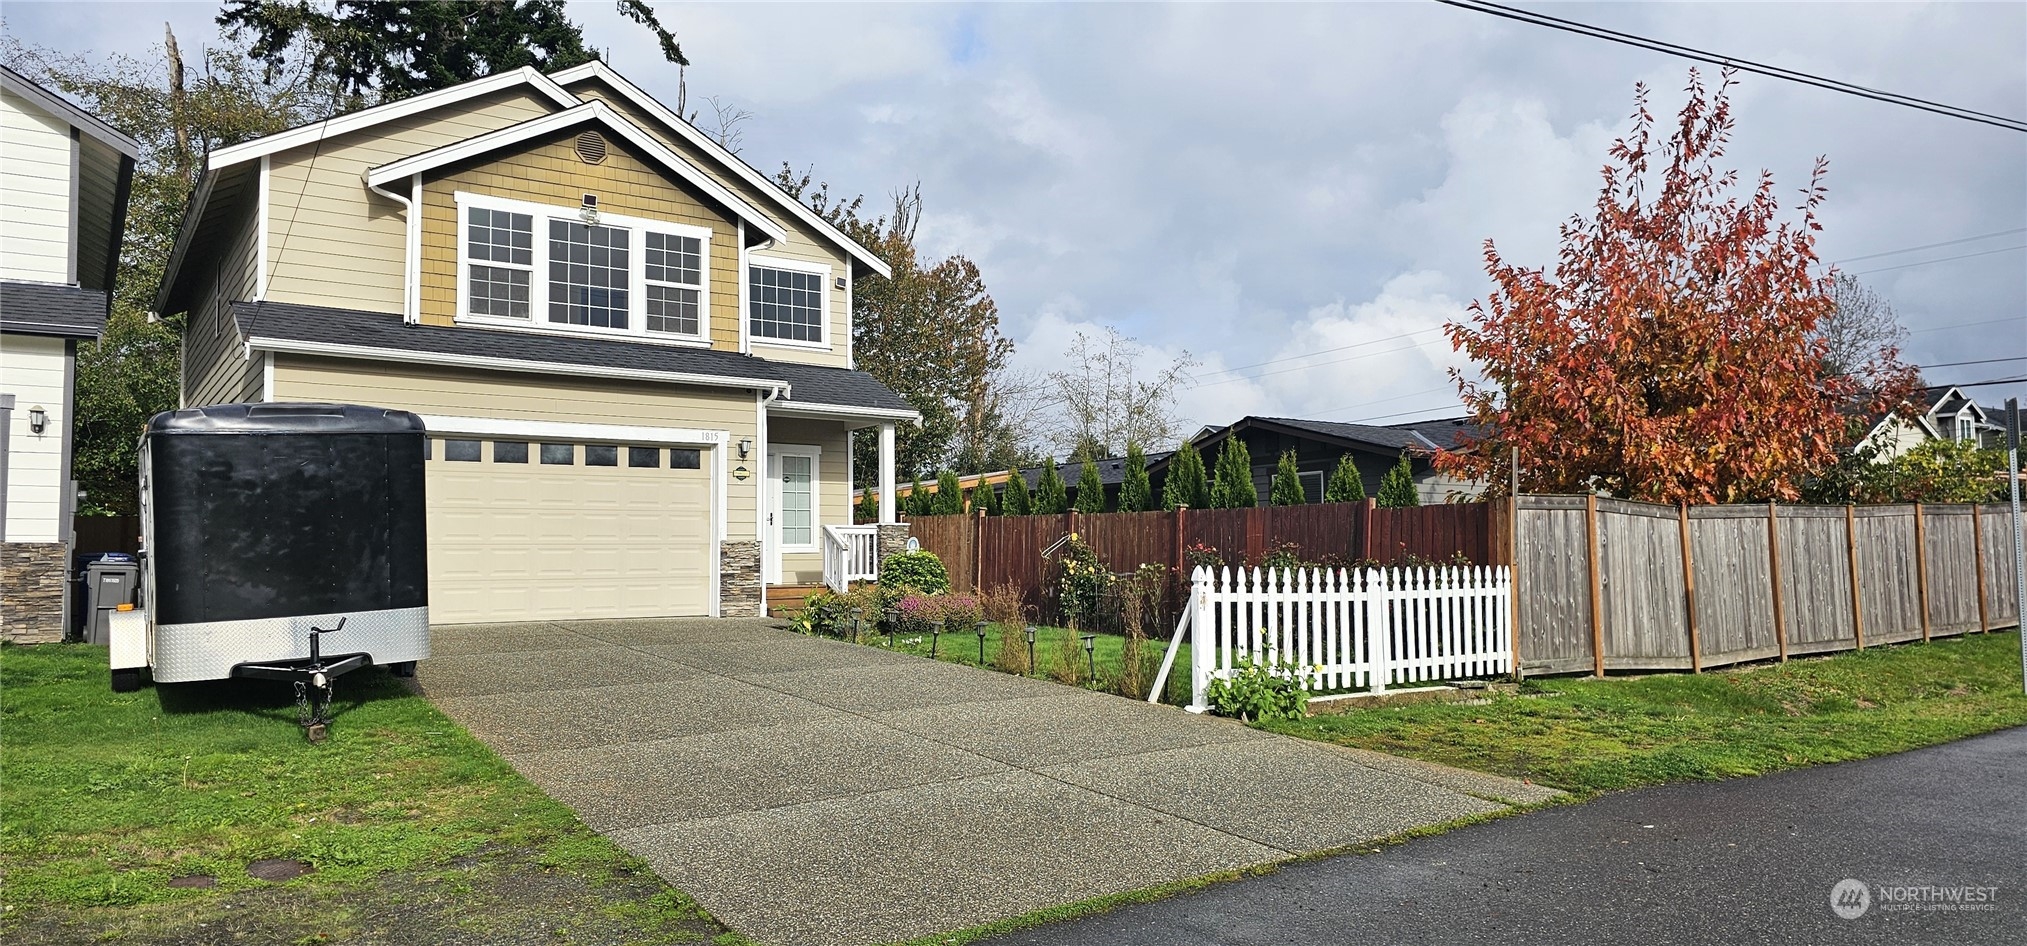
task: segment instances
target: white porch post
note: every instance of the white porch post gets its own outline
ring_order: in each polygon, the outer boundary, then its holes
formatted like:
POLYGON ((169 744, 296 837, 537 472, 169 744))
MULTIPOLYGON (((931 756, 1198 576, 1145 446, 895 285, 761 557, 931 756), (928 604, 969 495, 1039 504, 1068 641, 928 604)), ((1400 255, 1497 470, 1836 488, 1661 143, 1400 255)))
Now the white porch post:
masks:
POLYGON ((892 422, 879 425, 879 523, 883 525, 894 524, 896 520, 895 443, 895 426, 892 422))

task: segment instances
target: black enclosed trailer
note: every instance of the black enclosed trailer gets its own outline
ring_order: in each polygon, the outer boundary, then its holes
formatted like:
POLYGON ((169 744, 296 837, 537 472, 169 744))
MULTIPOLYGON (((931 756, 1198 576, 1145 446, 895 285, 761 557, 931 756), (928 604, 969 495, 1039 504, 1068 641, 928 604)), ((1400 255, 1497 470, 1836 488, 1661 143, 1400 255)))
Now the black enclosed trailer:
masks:
POLYGON ((143 664, 158 682, 184 682, 266 674, 259 671, 310 660, 313 631, 331 632, 320 644, 325 660, 360 657, 363 662, 406 669, 428 654, 423 423, 411 412, 354 405, 268 403, 219 405, 161 413, 151 420, 140 449, 140 486, 143 527, 145 612, 117 623, 113 643, 114 687, 136 684, 143 664))

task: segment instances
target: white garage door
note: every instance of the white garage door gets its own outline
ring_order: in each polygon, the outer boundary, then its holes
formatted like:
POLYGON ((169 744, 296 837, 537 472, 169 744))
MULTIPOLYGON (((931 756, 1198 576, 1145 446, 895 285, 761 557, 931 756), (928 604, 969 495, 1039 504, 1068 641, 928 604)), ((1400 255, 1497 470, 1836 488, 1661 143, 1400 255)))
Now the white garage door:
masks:
POLYGON ((642 445, 464 439, 432 436, 427 464, 428 550, 431 619, 435 624, 704 615, 710 608, 712 555, 711 478, 699 450, 642 445))

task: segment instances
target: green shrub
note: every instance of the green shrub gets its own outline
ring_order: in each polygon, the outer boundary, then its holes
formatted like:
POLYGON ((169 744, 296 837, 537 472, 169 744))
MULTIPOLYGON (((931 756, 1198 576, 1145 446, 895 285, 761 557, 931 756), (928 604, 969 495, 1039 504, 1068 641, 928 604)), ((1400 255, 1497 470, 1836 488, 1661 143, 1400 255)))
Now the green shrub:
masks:
POLYGON ((1003 515, 1001 506, 1000 493, 992 485, 982 480, 970 493, 973 508, 989 516, 1003 515))
POLYGON ((949 589, 949 580, 946 568, 934 553, 925 551, 907 552, 889 556, 880 563, 878 582, 888 589, 912 591, 924 594, 941 594, 949 589))
POLYGON ((1227 436, 1216 463, 1215 473, 1210 488, 1210 504, 1212 508, 1230 509, 1254 507, 1258 505, 1257 490, 1253 482, 1249 449, 1237 436, 1227 436))
POLYGON ((1042 515, 1060 514, 1068 510, 1067 491, 1054 458, 1049 458, 1043 465, 1043 472, 1032 499, 1031 510, 1033 514, 1042 515))
POLYGON ((1127 512, 1147 511, 1153 508, 1153 499, 1144 451, 1137 443, 1129 443, 1123 471, 1123 478, 1118 499, 1118 511, 1127 512))
POLYGON ((1351 455, 1347 453, 1341 457, 1326 485, 1324 498, 1324 502, 1363 502, 1366 498, 1362 477, 1351 455))
POLYGON ((1295 451, 1289 450, 1281 454, 1271 486, 1270 503, 1276 506, 1287 506, 1302 505, 1308 502, 1301 483, 1295 451))
POLYGON ((856 611, 855 603, 847 596, 839 595, 829 591, 820 591, 805 599, 804 606, 789 617, 789 624, 791 629, 804 634, 845 636, 849 631, 851 621, 856 611))
POLYGON ((1413 481, 1411 463, 1409 458, 1404 452, 1395 466, 1389 470, 1383 479, 1377 497, 1377 506, 1385 508, 1404 508, 1420 506, 1420 500, 1413 481))
POLYGON ((1106 498, 1099 467, 1099 461, 1087 457, 1083 462, 1076 490, 1074 508, 1080 513, 1098 514, 1106 511, 1106 498))
POLYGON ((1195 446, 1186 441, 1178 449, 1171 461, 1162 494, 1162 505, 1169 509, 1184 507, 1199 509, 1211 508, 1208 481, 1201 457, 1195 446))
POLYGON ((879 516, 879 508, 877 492, 873 489, 869 488, 861 491, 861 497, 857 505, 855 516, 857 522, 861 524, 878 522, 879 516))
POLYGON ((1214 678, 1208 688, 1207 699, 1214 713, 1252 723, 1307 717, 1309 695, 1306 683, 1291 666, 1269 667, 1241 657, 1228 678, 1214 678))
POLYGON ((935 493, 931 496, 931 515, 955 515, 964 513, 964 493, 958 476, 953 471, 945 470, 938 475, 935 493))
POLYGON ((1010 470, 1004 493, 1002 505, 1005 515, 1022 516, 1032 514, 1032 496, 1024 475, 1018 470, 1010 470))
POLYGON ((1076 533, 1071 533, 1060 552, 1058 564, 1059 605, 1073 627, 1085 627, 1096 611, 1102 597, 1112 584, 1112 577, 1091 547, 1076 533))

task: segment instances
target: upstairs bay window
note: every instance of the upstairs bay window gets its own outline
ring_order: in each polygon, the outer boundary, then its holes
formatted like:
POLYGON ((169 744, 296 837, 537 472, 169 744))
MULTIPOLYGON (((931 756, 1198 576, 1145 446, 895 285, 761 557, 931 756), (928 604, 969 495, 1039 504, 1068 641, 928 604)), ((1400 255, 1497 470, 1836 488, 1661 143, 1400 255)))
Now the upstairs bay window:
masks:
POLYGON ((615 334, 701 343, 707 341, 709 230, 687 225, 459 193, 460 232, 457 313, 459 320, 611 335, 615 334))

